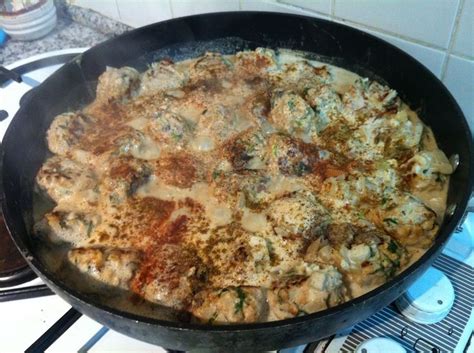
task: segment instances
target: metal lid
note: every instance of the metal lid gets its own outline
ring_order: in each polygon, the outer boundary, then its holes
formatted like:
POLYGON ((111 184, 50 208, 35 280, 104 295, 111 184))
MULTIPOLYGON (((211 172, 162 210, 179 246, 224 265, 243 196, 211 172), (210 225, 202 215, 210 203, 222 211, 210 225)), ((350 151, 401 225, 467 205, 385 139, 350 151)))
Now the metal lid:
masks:
POLYGON ((395 341, 391 339, 384 337, 376 337, 378 338, 373 338, 365 341, 360 344, 356 349, 356 353, 406 353, 405 349, 402 345, 395 341))
POLYGON ((430 324, 435 323, 443 319, 449 312, 453 304, 455 296, 453 287, 449 279, 440 271, 431 267, 398 299, 395 303, 402 314, 409 319, 415 322, 426 324, 430 324))

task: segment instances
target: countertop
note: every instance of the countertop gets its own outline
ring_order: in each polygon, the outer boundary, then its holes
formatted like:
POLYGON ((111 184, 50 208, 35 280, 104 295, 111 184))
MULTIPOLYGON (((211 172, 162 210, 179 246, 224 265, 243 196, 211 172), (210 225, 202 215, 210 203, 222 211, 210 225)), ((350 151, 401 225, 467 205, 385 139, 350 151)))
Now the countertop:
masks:
POLYGON ((91 10, 81 8, 71 5, 57 5, 58 22, 56 28, 46 36, 37 40, 29 41, 17 41, 10 38, 0 49, 0 65, 6 65, 18 60, 37 54, 55 50, 78 47, 90 47, 130 29, 130 27, 101 15, 91 10))

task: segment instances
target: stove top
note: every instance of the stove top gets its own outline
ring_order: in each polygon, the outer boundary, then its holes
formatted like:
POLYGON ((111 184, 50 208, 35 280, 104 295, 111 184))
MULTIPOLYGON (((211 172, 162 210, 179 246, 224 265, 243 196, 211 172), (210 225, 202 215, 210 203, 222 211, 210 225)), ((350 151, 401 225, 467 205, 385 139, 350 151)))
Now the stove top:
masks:
MULTIPOLYGON (((453 235, 445 248, 430 270, 395 303, 391 304, 368 319, 325 340, 298 347, 282 349, 281 353, 317 353, 354 352, 366 353, 381 352, 385 353, 418 351, 423 352, 465 352, 474 353, 472 334, 474 327, 474 214, 471 213, 453 235), (417 317, 409 315, 419 315, 439 321, 431 324, 424 324, 413 321, 417 317), (448 289, 438 287, 444 284, 453 289, 451 295, 448 289), (446 311, 437 316, 438 305, 446 311), (434 288, 425 288, 431 279, 434 288), (428 272, 438 274, 429 278, 428 272)), ((39 278, 31 280, 31 275, 24 284, 11 283, 9 288, 0 289, 0 352, 71 352, 171 352, 165 348, 157 347, 117 333, 82 315, 49 290, 39 278)), ((42 54, 15 63, 6 67, 10 70, 15 69, 21 77, 16 77, 20 82, 10 80, 0 86, 0 138, 2 139, 8 125, 18 108, 22 97, 56 70, 73 55, 80 53, 86 48, 76 48, 42 54)), ((0 265, 6 250, 0 249, 0 265)))

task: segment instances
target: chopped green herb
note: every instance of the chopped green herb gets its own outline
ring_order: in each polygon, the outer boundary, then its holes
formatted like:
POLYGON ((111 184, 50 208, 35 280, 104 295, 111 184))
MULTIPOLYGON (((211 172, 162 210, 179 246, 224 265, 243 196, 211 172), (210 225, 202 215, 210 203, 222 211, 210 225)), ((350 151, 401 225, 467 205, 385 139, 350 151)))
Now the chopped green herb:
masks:
POLYGON ((381 204, 384 205, 388 202, 389 198, 390 197, 384 196, 382 198, 381 204))
POLYGON ((397 244, 392 240, 391 239, 390 243, 389 243, 387 248, 390 252, 395 253, 397 252, 398 248, 397 244))
POLYGON ((213 324, 215 321, 218 315, 218 314, 217 310, 208 321, 208 324, 213 324))
POLYGON ((90 236, 92 232, 93 227, 93 223, 91 220, 88 224, 87 233, 87 237, 91 237, 90 236))
POLYGON ((233 65, 228 59, 223 56, 222 55, 222 60, 225 65, 230 68, 234 67, 233 66, 233 65))
POLYGON ((272 144, 272 154, 276 157, 278 157, 278 147, 275 143, 273 146, 272 144))
POLYGON ((271 240, 267 239, 265 239, 266 246, 269 256, 271 262, 273 262, 273 261, 275 258, 274 248, 272 243, 271 240))
POLYGON ((382 220, 387 223, 391 223, 397 225, 398 223, 398 221, 396 219, 392 218, 386 218, 382 220))
POLYGON ((170 136, 174 139, 172 140, 179 141, 182 139, 182 134, 179 134, 174 132, 170 134, 172 135, 170 136))
POLYGON ((243 309, 246 296, 242 289, 239 287, 238 287, 234 290, 236 290, 238 297, 238 302, 235 303, 235 313, 242 312, 243 312, 243 309))
POLYGON ((222 173, 222 171, 217 169, 215 169, 212 174, 212 177, 214 180, 218 178, 222 173))
POLYGON ((296 108, 295 103, 293 100, 289 100, 287 104, 289 109, 290 109, 291 112, 294 112, 296 108))

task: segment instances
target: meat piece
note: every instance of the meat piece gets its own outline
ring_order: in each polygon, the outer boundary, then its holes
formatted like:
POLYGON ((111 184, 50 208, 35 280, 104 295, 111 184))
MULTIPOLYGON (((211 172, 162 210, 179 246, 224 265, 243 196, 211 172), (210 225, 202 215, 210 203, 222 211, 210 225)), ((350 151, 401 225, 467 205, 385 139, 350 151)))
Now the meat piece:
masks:
POLYGON ((161 154, 161 150, 159 146, 157 146, 156 142, 152 140, 150 136, 138 130, 130 129, 124 134, 117 137, 113 142, 113 149, 116 150, 112 153, 127 156, 132 156, 138 159, 149 160, 157 159, 161 154))
POLYGON ((276 91, 272 93, 270 120, 276 128, 284 132, 291 134, 312 136, 312 135, 317 133, 317 122, 315 114, 313 110, 303 98, 297 94, 291 91, 276 91))
POLYGON ((329 266, 323 269, 315 269, 308 278, 294 282, 291 281, 284 286, 276 288, 268 292, 269 314, 268 321, 280 320, 316 312, 341 303, 345 300, 346 290, 343 283, 341 274, 333 267, 329 266))
POLYGON ((154 174, 162 181, 166 184, 176 186, 182 188, 188 188, 204 176, 203 167, 201 162, 196 159, 193 155, 183 152, 179 153, 167 154, 155 162, 154 167, 154 174))
POLYGON ((197 125, 196 130, 201 135, 212 137, 215 146, 235 137, 240 133, 247 130, 255 125, 255 122, 249 120, 241 116, 235 109, 218 104, 209 106, 201 116, 197 125))
POLYGON ((86 132, 93 122, 91 118, 83 114, 74 112, 60 114, 55 117, 47 133, 48 146, 51 152, 65 157, 71 150, 77 146, 81 138, 86 132))
POLYGON ((167 111, 158 111, 150 123, 150 132, 155 139, 162 141, 168 144, 182 146, 186 144, 192 136, 194 129, 194 124, 190 121, 180 115, 167 111))
POLYGON ((225 144, 224 155, 229 161, 236 172, 243 170, 256 170, 265 169, 265 160, 266 158, 264 149, 266 141, 264 135, 258 130, 250 129, 240 134, 225 144))
POLYGON ((193 295, 200 280, 199 285, 204 285, 206 271, 196 254, 183 247, 178 244, 165 244, 154 247, 146 256, 142 265, 133 281, 132 290, 149 301, 177 309, 184 309, 191 303, 193 295))
POLYGON ((267 311, 266 297, 264 289, 255 287, 234 287, 215 290, 205 290, 197 293, 194 297, 191 309, 192 314, 201 321, 209 323, 227 324, 232 323, 248 323, 264 321, 267 311))
POLYGON ((441 150, 436 149, 432 151, 421 151, 416 154, 401 167, 408 185, 414 190, 420 191, 439 190, 443 187, 447 175, 451 174, 453 171, 451 164, 445 155, 441 150))
POLYGON ((328 85, 319 85, 321 86, 312 87, 306 90, 305 97, 306 100, 314 110, 316 115, 315 124, 316 133, 320 134, 330 123, 339 119, 343 107, 341 100, 337 92, 328 85))
POLYGON ((101 103, 108 103, 115 100, 124 100, 130 98, 137 93, 136 91, 140 83, 140 74, 133 68, 125 66, 119 69, 108 67, 103 74, 99 76, 99 81, 97 85, 97 101, 101 103))
POLYGON ((82 211, 92 209, 97 205, 98 197, 98 187, 96 175, 88 166, 73 161, 63 157, 55 156, 45 162, 39 171, 36 179, 39 186, 48 193, 48 194, 57 204, 57 209, 72 211, 82 211))
POLYGON ((269 74, 269 79, 273 85, 281 89, 290 89, 294 90, 298 93, 302 94, 306 88, 311 87, 330 82, 332 79, 330 71, 327 66, 322 66, 316 67, 303 60, 284 64, 279 66, 278 70, 272 70, 269 74))
POLYGON ((240 52, 236 54, 235 63, 235 69, 238 73, 237 76, 246 76, 250 78, 253 77, 260 76, 266 73, 267 71, 276 69, 277 65, 276 56, 274 51, 270 49, 264 48, 258 48, 253 51, 246 51, 240 52))
POLYGON ((105 284, 124 289, 130 289, 130 281, 134 275, 141 261, 141 255, 137 251, 124 249, 100 247, 93 247, 89 248, 76 248, 69 251, 68 256, 69 261, 82 272, 105 284))
POLYGON ((267 146, 266 154, 269 160, 269 169, 274 173, 280 173, 284 175, 292 175, 300 177, 312 172, 319 159, 318 149, 314 146, 306 145, 301 141, 289 136, 280 134, 272 134, 269 139, 267 146))
POLYGON ((297 192, 288 196, 273 201, 268 209, 268 215, 273 222, 275 231, 279 234, 284 236, 299 235, 309 239, 313 238, 320 234, 327 226, 331 219, 330 215, 326 209, 322 206, 311 192, 308 191, 304 192, 297 192))
POLYGON ((147 71, 142 74, 141 82, 139 91, 139 95, 152 95, 164 91, 176 90, 183 87, 186 83, 188 79, 188 74, 186 70, 177 70, 176 66, 168 60, 164 60, 157 63, 153 63, 147 71))
POLYGON ((406 193, 395 193, 390 200, 383 207, 374 209, 369 212, 366 217, 384 230, 402 244, 406 246, 412 245, 419 247, 427 247, 432 244, 433 239, 439 229, 436 213, 430 209, 421 201, 410 194, 406 193))
POLYGON ((134 195, 137 189, 146 182, 152 173, 152 169, 148 163, 129 157, 122 157, 118 158, 114 157, 108 164, 108 168, 101 179, 100 189, 101 193, 100 203, 103 208, 112 207, 116 207, 125 202, 129 197, 134 195))
POLYGON ((317 239, 306 249, 305 261, 335 265, 347 278, 347 283, 350 283, 351 289, 360 294, 367 291, 393 277, 408 261, 406 249, 398 242, 380 231, 373 228, 361 228, 345 223, 340 224, 331 224, 325 237, 317 239))
POLYGON ((221 85, 223 76, 232 69, 233 65, 227 58, 218 53, 206 52, 203 56, 197 59, 192 65, 190 71, 190 83, 191 85, 199 83, 204 86, 214 83, 219 85, 221 85), (216 77, 220 79, 219 81, 215 81, 216 77))
POLYGON ((100 222, 100 216, 98 215, 70 212, 54 211, 45 215, 43 219, 35 225, 35 232, 43 236, 47 237, 50 242, 57 243, 66 242, 71 243, 77 246, 88 239, 100 222))

